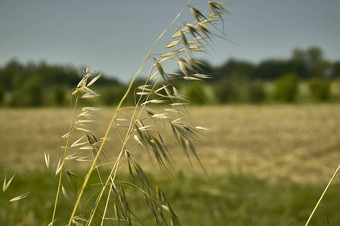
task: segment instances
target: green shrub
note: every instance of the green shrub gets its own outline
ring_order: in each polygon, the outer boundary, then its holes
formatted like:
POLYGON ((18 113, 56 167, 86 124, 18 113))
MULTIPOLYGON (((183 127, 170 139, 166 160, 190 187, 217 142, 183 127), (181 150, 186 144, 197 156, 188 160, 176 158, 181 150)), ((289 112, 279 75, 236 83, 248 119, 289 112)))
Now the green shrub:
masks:
POLYGON ((298 91, 298 78, 297 74, 293 73, 287 73, 289 74, 285 74, 279 78, 275 81, 275 89, 276 87, 275 94, 275 99, 286 102, 293 102, 296 98, 298 91))
MULTIPOLYGON (((102 94, 100 97, 102 98, 102 102, 106 105, 117 105, 124 94, 126 88, 123 86, 115 86, 111 87, 106 87, 102 90, 102 94)), ((131 97, 130 100, 131 102, 131 97)))
MULTIPOLYGON (((37 103, 36 105, 32 105, 32 102, 31 93, 29 92, 25 89, 18 89, 11 92, 9 93, 9 97, 7 103, 8 106, 13 107, 26 107, 37 106, 37 103)), ((38 96, 37 94, 36 97, 38 96)), ((32 92, 33 94, 33 91, 32 92)))
POLYGON ((207 101, 207 97, 205 94, 204 88, 202 84, 199 82, 193 82, 184 90, 184 94, 191 103, 196 104, 205 104, 207 101))
POLYGON ((27 94, 28 100, 27 106, 32 106, 36 107, 44 105, 43 104, 43 91, 42 86, 38 83, 30 83, 26 88, 25 93, 27 94))
POLYGON ((235 102, 239 100, 240 98, 240 92, 237 86, 235 81, 231 79, 225 79, 220 83, 215 85, 215 95, 220 103, 224 103, 235 102))
POLYGON ((256 81, 252 82, 251 80, 248 86, 248 93, 247 91, 248 96, 247 100, 252 103, 258 103, 264 101, 266 98, 266 93, 265 88, 262 82, 256 81))
POLYGON ((66 101, 66 92, 63 87, 59 86, 56 86, 54 89, 54 103, 58 106, 60 106, 65 105, 66 101))
POLYGON ((312 97, 317 100, 321 101, 328 100, 330 96, 330 82, 326 80, 317 78, 316 78, 309 80, 309 89, 312 97))
POLYGON ((0 104, 1 106, 4 100, 5 94, 6 93, 5 88, 1 83, 0 86, 0 104))

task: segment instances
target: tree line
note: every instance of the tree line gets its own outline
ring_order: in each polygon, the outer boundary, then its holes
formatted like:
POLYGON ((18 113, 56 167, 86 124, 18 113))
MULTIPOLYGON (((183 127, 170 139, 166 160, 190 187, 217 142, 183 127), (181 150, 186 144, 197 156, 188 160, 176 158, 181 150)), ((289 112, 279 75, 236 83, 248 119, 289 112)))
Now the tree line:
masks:
POLYGON ((211 74, 212 78, 208 83, 209 85, 194 83, 184 86, 187 95, 197 103, 249 103, 288 102, 339 102, 340 98, 340 60, 332 61, 326 59, 323 51, 321 48, 313 46, 306 49, 297 48, 293 50, 290 57, 285 59, 265 59, 258 63, 253 63, 245 60, 231 59, 227 60, 224 64, 214 67, 208 62, 203 62, 201 73, 211 74))
MULTIPOLYGON (((318 101, 338 101, 340 94, 340 60, 336 61, 327 60, 321 48, 317 47, 311 47, 306 49, 294 49, 290 57, 286 59, 267 59, 257 63, 236 59, 228 59, 223 65, 212 66, 209 62, 202 60, 196 69, 200 73, 208 75, 212 78, 203 83, 189 81, 185 83, 174 81, 182 92, 195 104, 253 102, 253 103, 270 102, 318 101)), ((63 106, 68 104, 71 90, 79 81, 82 71, 72 66, 50 65, 44 62, 23 64, 16 60, 12 60, 0 68, 0 106, 12 107, 43 106, 63 106)), ((114 77, 104 75, 96 83, 98 89, 101 94, 100 101, 102 105, 113 105, 119 102, 127 86, 114 77)), ((133 102, 135 97, 130 96, 128 101, 133 102)), ((143 84, 140 80, 136 85, 143 84)))
POLYGON ((311 47, 305 50, 297 48, 293 50, 290 58, 286 59, 270 59, 264 60, 257 64, 255 64, 241 60, 230 59, 224 64, 218 67, 212 69, 213 73, 216 74, 217 78, 222 78, 228 76, 244 76, 250 79, 271 80, 276 79, 284 74, 291 73, 295 73, 300 79, 323 78, 340 78, 340 60, 333 62, 329 60, 325 59, 323 50, 318 47, 311 47))

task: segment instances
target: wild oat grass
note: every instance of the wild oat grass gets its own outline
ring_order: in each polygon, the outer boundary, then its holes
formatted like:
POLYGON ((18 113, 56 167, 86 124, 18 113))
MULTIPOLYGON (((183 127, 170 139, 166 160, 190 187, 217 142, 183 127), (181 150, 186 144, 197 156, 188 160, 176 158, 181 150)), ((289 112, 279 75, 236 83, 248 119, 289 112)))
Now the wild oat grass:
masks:
MULTIPOLYGON (((200 141, 199 132, 207 130, 204 126, 194 125, 188 115, 187 108, 188 100, 178 90, 172 82, 178 79, 191 80, 195 81, 209 78, 209 76, 197 72, 200 68, 199 62, 195 57, 196 53, 207 53, 213 37, 224 35, 222 14, 229 12, 225 9, 226 3, 210 1, 205 10, 199 10, 188 3, 159 37, 151 48, 140 68, 132 79, 125 94, 113 112, 104 136, 95 134, 93 128, 98 121, 98 115, 101 109, 96 107, 79 107, 85 99, 94 99, 100 95, 90 87, 101 77, 88 69, 84 70, 84 75, 73 92, 73 113, 68 131, 62 136, 57 155, 57 160, 52 159, 49 152, 44 152, 45 165, 58 179, 54 204, 50 225, 100 225, 109 224, 144 225, 134 201, 139 198, 145 199, 145 206, 140 208, 147 208, 156 225, 180 225, 178 214, 161 188, 151 182, 144 170, 144 162, 137 158, 137 152, 146 151, 152 161, 156 162, 161 172, 167 176, 171 176, 177 163, 168 144, 168 137, 163 134, 163 130, 168 130, 181 148, 185 157, 192 166, 194 161, 201 166, 202 171, 207 172, 197 153, 195 144, 200 141), (133 85, 146 63, 152 61, 145 84, 140 86, 133 90, 133 85), (171 39, 160 53, 152 53, 158 41, 174 27, 177 29, 171 35, 171 39), (191 12, 193 22, 177 24, 177 20, 187 9, 191 12), (132 92, 135 97, 135 105, 130 107, 123 105, 126 98, 132 92), (72 208, 68 212, 67 217, 59 215, 65 203, 71 204, 72 208), (168 72, 167 68, 172 64, 177 65, 180 73, 168 72), (119 172, 129 171, 129 179, 120 180, 119 172), (87 168, 85 173, 78 169, 87 168), (139 145, 137 149, 135 144, 139 145)), ((3 185, 3 193, 7 192, 15 176, 5 178, 3 185)), ((17 202, 28 197, 29 191, 9 199, 9 202, 17 202)), ((334 180, 334 175, 329 184, 334 180)))
MULTIPOLYGON (((195 59, 195 52, 206 53, 213 36, 217 36, 219 32, 218 23, 223 20, 222 14, 228 11, 223 7, 226 3, 210 1, 206 10, 202 12, 188 3, 159 37, 151 48, 140 68, 132 79, 125 94, 114 111, 104 136, 95 135, 92 128, 97 122, 98 112, 102 109, 95 107, 79 107, 84 100, 96 98, 99 94, 90 87, 102 76, 85 69, 83 77, 73 92, 73 113, 68 131, 62 136, 57 155, 58 159, 54 172, 58 179, 58 185, 50 225, 60 224, 75 225, 92 225, 117 224, 124 223, 128 225, 143 224, 138 215, 138 211, 132 208, 130 195, 141 195, 145 200, 145 208, 149 209, 156 225, 180 225, 177 214, 161 189, 151 184, 143 169, 143 163, 136 158, 134 152, 140 152, 142 148, 156 161, 163 174, 170 175, 173 171, 174 162, 167 144, 167 138, 160 132, 159 127, 167 127, 172 133, 190 163, 192 156, 204 168, 199 159, 194 143, 200 139, 197 133, 205 128, 198 126, 192 126, 187 118, 186 99, 171 82, 175 79, 200 80, 210 77, 196 72, 200 67, 199 61, 195 59), (144 85, 132 90, 134 82, 147 62, 151 59, 151 53, 158 42, 174 26, 178 27, 171 37, 171 40, 159 54, 153 54, 153 64, 144 85), (72 203, 73 207, 70 212, 68 219, 62 219, 57 216, 62 201, 72 203), (189 9, 193 17, 193 23, 176 24, 178 19, 184 11, 189 9), (135 96, 135 104, 129 112, 127 107, 123 107, 125 99, 132 91, 135 96), (117 180, 120 169, 126 167, 130 175, 130 180, 124 181, 117 180), (85 175, 76 171, 78 165, 86 162, 90 165, 85 175), (169 64, 177 64, 181 73, 166 72, 169 64), (108 142, 114 142, 118 153, 107 148, 108 142), (136 150, 132 150, 130 144, 133 140, 141 146, 136 150), (89 181, 93 177, 97 178, 95 183, 89 181), (73 184, 76 178, 78 185, 73 184)), ((45 167, 51 169, 51 160, 49 152, 44 152, 45 167)), ((14 176, 9 179, 4 178, 3 193, 7 190, 14 176)), ((18 201, 27 197, 28 193, 11 198, 10 202, 18 201)))

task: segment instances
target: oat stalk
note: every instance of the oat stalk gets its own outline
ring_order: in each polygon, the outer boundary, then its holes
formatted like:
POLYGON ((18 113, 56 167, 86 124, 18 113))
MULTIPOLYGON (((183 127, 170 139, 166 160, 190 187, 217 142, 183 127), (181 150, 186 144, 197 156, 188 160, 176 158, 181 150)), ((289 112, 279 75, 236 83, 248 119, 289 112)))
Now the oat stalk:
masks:
POLYGON ((308 225, 313 216, 320 204, 325 195, 329 188, 335 178, 337 174, 340 170, 340 164, 337 169, 336 169, 334 173, 324 190, 315 206, 308 219, 305 225, 305 226, 309 226, 308 225))
MULTIPOLYGON (((131 80, 126 92, 120 101, 113 115, 108 127, 104 136, 100 147, 97 152, 96 156, 94 158, 90 168, 87 173, 81 189, 79 193, 69 220, 68 225, 69 226, 71 226, 72 222, 73 219, 75 215, 86 186, 87 186, 89 179, 96 165, 98 159, 103 149, 105 143, 107 139, 109 133, 113 125, 113 124, 117 117, 118 112, 120 111, 121 107, 129 93, 130 93, 132 86, 134 82, 143 68, 150 56, 152 51, 156 45, 159 41, 164 35, 173 25, 177 19, 181 14, 184 8, 183 8, 173 21, 161 34, 154 43, 148 52, 141 66, 131 80)), ((119 163, 119 160, 121 156, 121 154, 120 154, 117 160, 119 163)), ((189 0, 188 4, 191 2, 189 0)))

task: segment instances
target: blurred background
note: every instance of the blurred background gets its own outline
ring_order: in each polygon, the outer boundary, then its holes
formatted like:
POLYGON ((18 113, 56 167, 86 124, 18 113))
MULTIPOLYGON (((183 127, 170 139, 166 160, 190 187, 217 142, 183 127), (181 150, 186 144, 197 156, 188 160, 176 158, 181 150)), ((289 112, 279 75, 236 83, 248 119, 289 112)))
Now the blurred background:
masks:
MULTIPOLYGON (((231 14, 224 14, 224 22, 208 50, 208 55, 198 55, 201 64, 199 73, 211 76, 206 82, 173 80, 174 84, 193 104, 188 108, 193 121, 210 129, 201 135, 204 142, 197 144, 202 163, 206 168, 209 178, 197 164, 192 168, 187 160, 175 151, 174 158, 178 164, 176 179, 171 183, 158 175, 154 178, 169 194, 185 225, 299 225, 304 224, 324 187, 339 164, 340 156, 340 32, 338 22, 340 18, 340 1, 237 0, 225 6, 231 14), (220 37, 224 31, 225 38, 220 37)), ((53 198, 57 182, 53 172, 46 169, 44 161, 44 153, 50 153, 52 167, 57 165, 56 153, 60 144, 60 138, 67 130, 71 118, 70 101, 72 90, 77 84, 86 68, 104 74, 92 88, 101 95, 93 100, 86 100, 85 106, 103 106, 96 132, 100 136, 104 133, 114 108, 124 94, 131 79, 142 63, 148 50, 159 35, 183 7, 185 2, 181 0, 113 1, 85 1, 1 0, 0 8, 0 180, 17 173, 10 189, 0 196, 0 215, 0 225, 43 225, 48 224, 53 206, 53 198), (27 190, 32 191, 25 204, 8 206, 8 199, 27 190)), ((338 225, 339 178, 337 177, 320 209, 310 225, 338 225)), ((133 88, 143 84, 153 61, 151 57, 133 88)), ((188 9, 174 26, 174 31, 185 22, 191 22, 191 15, 188 9)), ((152 57, 159 55, 171 36, 171 31, 155 49, 152 57)), ((190 5, 205 12, 205 1, 193 1, 190 5)), ((147 162, 146 171, 151 174, 154 170, 155 163, 147 162)), ((126 101, 127 106, 135 103, 135 97, 131 94, 126 101)), ((167 68, 167 72, 179 72, 175 65, 167 68)), ((139 154, 142 161, 148 161, 147 154, 139 154)), ((71 204, 66 202, 64 210, 69 210, 71 204)), ((150 217, 145 213, 146 226, 150 217)), ((169 146, 176 147, 176 143, 169 142, 169 146)))
MULTIPOLYGON (((47 2, 42 0, 24 1, 5 1, 0 2, 0 43, 1 47, 0 60, 0 105, 5 107, 26 106, 62 106, 68 104, 68 96, 65 92, 75 85, 85 67, 104 74, 104 79, 98 82, 102 93, 101 104, 106 105, 116 104, 127 84, 141 64, 146 53, 153 42, 183 6, 184 1, 146 1, 112 2, 100 1, 95 3, 87 1, 81 3, 74 1, 47 2)), ((204 64, 201 72, 211 75, 212 79, 201 85, 194 83, 179 85, 183 93, 196 96, 191 100, 196 104, 292 102, 333 102, 339 100, 340 48, 338 44, 340 33, 336 23, 340 18, 339 12, 340 2, 330 1, 325 3, 315 0, 306 2, 286 1, 254 1, 250 2, 239 0, 226 6, 232 15, 225 15, 224 30, 227 40, 214 36, 214 42, 209 51, 209 57, 205 56, 201 58, 204 64), (194 94, 200 92, 200 97, 194 94)), ((202 2, 194 1, 191 6, 204 8, 202 2)), ((187 21, 192 16, 186 12, 180 21, 187 21)), ((155 55, 165 45, 161 42, 162 46, 155 50, 155 55)), ((174 27, 180 27, 182 22, 177 22, 174 27)), ((164 43, 168 41, 166 35, 164 43)))

